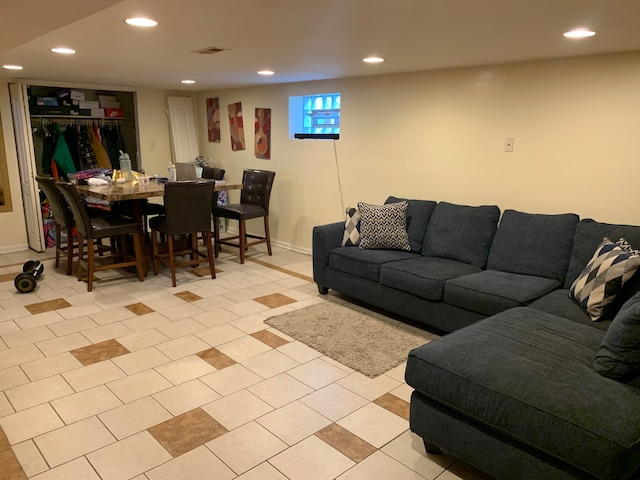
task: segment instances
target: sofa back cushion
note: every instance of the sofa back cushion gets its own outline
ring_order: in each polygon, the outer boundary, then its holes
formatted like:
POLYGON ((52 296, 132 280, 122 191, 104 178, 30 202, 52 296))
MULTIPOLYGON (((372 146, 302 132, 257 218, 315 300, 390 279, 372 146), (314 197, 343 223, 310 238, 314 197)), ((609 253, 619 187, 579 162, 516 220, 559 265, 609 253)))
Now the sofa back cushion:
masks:
POLYGON ((414 200, 394 197, 390 195, 385 202, 385 204, 396 203, 405 201, 408 203, 407 216, 407 231, 412 252, 417 253, 421 251, 424 235, 432 213, 436 205, 436 201, 422 200, 414 200))
POLYGON ((585 267, 593 255, 596 249, 605 237, 615 242, 624 237, 634 249, 640 249, 640 226, 622 225, 608 224, 595 221, 591 219, 583 219, 577 225, 566 278, 564 288, 569 289, 574 281, 578 278, 585 267))
POLYGON ((435 207, 425 235, 421 253, 425 256, 445 258, 467 263, 481 268, 485 267, 489 250, 497 228, 500 212, 498 206, 467 206, 441 202, 435 207))
POLYGON ((494 238, 488 257, 487 268, 493 270, 545 277, 564 282, 574 240, 574 235, 579 219, 577 215, 570 213, 553 215, 524 213, 513 210, 505 210, 494 238))

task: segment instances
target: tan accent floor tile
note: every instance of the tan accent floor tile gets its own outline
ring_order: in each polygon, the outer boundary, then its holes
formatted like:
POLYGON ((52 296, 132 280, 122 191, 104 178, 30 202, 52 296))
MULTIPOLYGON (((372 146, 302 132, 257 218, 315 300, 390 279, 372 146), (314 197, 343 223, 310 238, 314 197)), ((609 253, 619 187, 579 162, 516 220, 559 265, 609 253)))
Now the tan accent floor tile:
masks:
POLYGON ((15 278, 17 274, 15 273, 8 273, 4 274, 0 274, 0 282, 4 282, 13 281, 15 278))
POLYGON ((250 335, 258 340, 275 349, 290 342, 281 337, 271 332, 266 329, 255 332, 250 335))
POLYGON ((383 395, 374 401, 374 403, 382 407, 403 418, 408 421, 409 417, 410 404, 404 400, 401 399, 390 393, 388 393, 383 395))
POLYGON ((10 448, 10 444, 2 428, 0 426, 0 452, 2 452, 10 448))
POLYGON ((200 408, 197 408, 148 429, 149 433, 175 458, 206 443, 228 432, 229 431, 200 408))
POLYGON ((255 263, 289 275, 312 283, 314 282, 313 278, 285 268, 266 262, 253 258, 247 258, 246 260, 250 261, 255 263))
POLYGON ((135 303, 137 304, 133 304, 125 306, 127 309, 139 316, 147 314, 154 312, 154 310, 146 305, 142 303, 135 303))
POLYGON ((73 356, 85 366, 89 365, 130 353, 130 351, 123 346, 116 339, 112 339, 70 351, 73 356))
POLYGON ((204 360, 219 370, 233 365, 237 363, 236 361, 226 355, 215 348, 211 348, 201 352, 197 353, 197 356, 204 360))
POLYGON ((22 468, 11 448, 3 451, 0 451, 0 465, 3 467, 0 471, 0 480, 26 480, 27 478, 22 468))
POLYGON ((333 423, 314 434, 322 440, 352 460, 357 463, 363 460, 375 452, 376 448, 352 433, 337 424, 333 423))
POLYGON ((278 293, 272 294, 252 299, 255 301, 270 308, 276 308, 296 302, 296 300, 289 297, 285 295, 278 293))
POLYGON ((60 298, 32 304, 24 306, 33 316, 37 314, 56 310, 64 308, 71 307, 71 304, 64 299, 60 298))
MULTIPOLYGON (((193 269, 189 270, 190 273, 194 275, 199 277, 203 277, 210 276, 210 270, 209 266, 204 266, 206 267, 200 267, 193 269)), ((218 273, 222 273, 222 271, 214 267, 214 269, 217 276, 218 273)))
POLYGON ((199 296, 191 292, 187 291, 182 291, 184 292, 179 292, 174 295, 179 298, 180 298, 185 301, 190 302, 192 302, 203 299, 199 296))

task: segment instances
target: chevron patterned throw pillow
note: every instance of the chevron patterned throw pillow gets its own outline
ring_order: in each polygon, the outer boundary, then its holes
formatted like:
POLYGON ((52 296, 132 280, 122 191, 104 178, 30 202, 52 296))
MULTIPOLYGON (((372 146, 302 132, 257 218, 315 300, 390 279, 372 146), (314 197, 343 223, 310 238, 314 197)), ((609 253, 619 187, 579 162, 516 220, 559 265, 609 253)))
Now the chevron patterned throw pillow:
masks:
POLYGON ((629 280, 640 266, 640 252, 632 248, 623 237, 615 243, 605 237, 603 242, 599 245, 591 259, 580 275, 571 286, 569 296, 579 302, 594 322, 603 316, 604 308, 612 302, 621 290, 625 282, 629 280))
POLYGON ((359 202, 357 205, 361 215, 360 242, 359 249, 385 249, 402 250, 411 251, 407 230, 407 215, 408 203, 404 200, 403 202, 393 203, 382 205, 375 205, 359 202))

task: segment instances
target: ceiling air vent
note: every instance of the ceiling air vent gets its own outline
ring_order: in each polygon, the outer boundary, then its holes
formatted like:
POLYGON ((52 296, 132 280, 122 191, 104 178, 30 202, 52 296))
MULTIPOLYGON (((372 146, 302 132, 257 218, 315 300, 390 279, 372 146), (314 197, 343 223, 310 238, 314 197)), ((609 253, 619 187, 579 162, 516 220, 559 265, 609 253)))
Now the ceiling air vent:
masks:
POLYGON ((220 52, 229 50, 228 48, 212 47, 208 47, 206 48, 194 51, 194 53, 197 53, 205 55, 209 55, 216 54, 220 52))

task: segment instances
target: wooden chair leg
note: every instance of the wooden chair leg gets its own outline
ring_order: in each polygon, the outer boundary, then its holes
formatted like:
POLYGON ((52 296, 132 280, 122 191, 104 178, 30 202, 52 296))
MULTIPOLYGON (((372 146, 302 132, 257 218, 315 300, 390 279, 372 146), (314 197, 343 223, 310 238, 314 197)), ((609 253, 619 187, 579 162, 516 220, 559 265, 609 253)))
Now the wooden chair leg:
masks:
POLYGON ((214 235, 214 250, 215 258, 218 258, 220 246, 220 242, 219 221, 219 217, 213 217, 214 235))
POLYGON ((174 251, 174 235, 168 235, 168 249, 170 266, 172 281, 172 287, 176 287, 177 283, 176 282, 176 269, 174 251))
POLYGON ((246 239, 246 226, 245 221, 241 219, 239 222, 239 240, 240 260, 240 264, 244 264, 245 259, 246 239))
POLYGON ((272 257, 272 251, 270 237, 269 223, 268 219, 268 215, 264 215, 264 225, 265 235, 268 251, 268 255, 272 257))
POLYGON ((95 256, 94 247, 94 241, 89 241, 91 242, 87 242, 87 248, 88 282, 88 287, 87 291, 90 292, 92 291, 93 282, 94 266, 94 254, 95 256))
POLYGON ((211 231, 207 231, 209 232, 204 232, 203 236, 204 236, 206 243, 208 259, 210 267, 211 277, 212 279, 216 279, 214 259, 213 255, 212 236, 211 231))
POLYGON ((152 250, 153 271, 154 275, 158 275, 158 232, 154 230, 151 230, 152 250))
POLYGON ((82 268, 81 263, 84 258, 84 240, 83 236, 79 233, 78 234, 78 253, 77 280, 81 282, 82 276, 82 268))
POLYGON ((136 269, 138 278, 140 282, 144 281, 145 271, 143 262, 145 262, 144 239, 138 232, 134 236, 134 252, 136 260, 136 269))
POLYGON ((62 229, 61 225, 55 224, 54 222, 55 231, 56 229, 55 242, 55 246, 56 250, 55 257, 55 268, 59 267, 60 254, 61 246, 61 229, 62 229))

